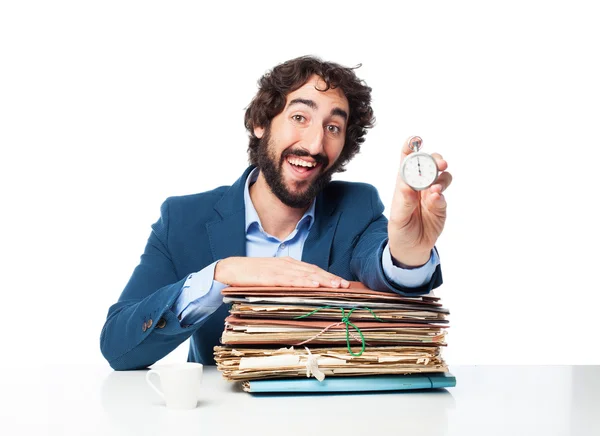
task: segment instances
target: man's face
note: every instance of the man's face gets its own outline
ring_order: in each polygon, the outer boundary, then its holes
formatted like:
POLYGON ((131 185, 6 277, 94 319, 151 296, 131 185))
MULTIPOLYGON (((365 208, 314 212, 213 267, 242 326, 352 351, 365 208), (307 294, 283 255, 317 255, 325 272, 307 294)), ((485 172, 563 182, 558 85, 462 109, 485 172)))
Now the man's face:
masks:
POLYGON ((331 180, 331 176, 338 168, 337 161, 345 142, 346 127, 349 114, 349 103, 340 88, 330 89, 325 92, 317 90, 326 88, 322 78, 314 75, 301 87, 287 96, 285 109, 273 119, 269 128, 255 127, 254 132, 260 140, 258 155, 258 165, 273 193, 286 205, 297 208, 307 207, 324 186, 331 180))

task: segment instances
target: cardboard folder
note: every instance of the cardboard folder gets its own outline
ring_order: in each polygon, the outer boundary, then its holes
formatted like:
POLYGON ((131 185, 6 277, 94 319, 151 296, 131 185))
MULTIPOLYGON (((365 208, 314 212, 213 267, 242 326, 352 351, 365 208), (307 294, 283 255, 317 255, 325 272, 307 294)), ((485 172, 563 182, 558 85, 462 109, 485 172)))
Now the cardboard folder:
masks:
POLYGON ((456 387, 456 378, 450 373, 435 373, 433 374, 403 375, 389 375, 354 377, 336 377, 328 378, 320 382, 313 378, 299 378, 268 380, 254 380, 241 382, 244 391, 252 393, 296 393, 309 392, 313 393, 350 392, 391 391, 456 387))
POLYGON ((350 288, 300 287, 232 287, 225 288, 220 292, 225 296, 251 296, 256 295, 276 297, 276 296, 287 297, 320 298, 325 298, 345 300, 364 300, 394 302, 403 302, 416 303, 424 305, 441 306, 438 302, 439 298, 432 295, 409 297, 403 296, 391 292, 375 291, 368 288, 359 282, 350 282, 350 288))

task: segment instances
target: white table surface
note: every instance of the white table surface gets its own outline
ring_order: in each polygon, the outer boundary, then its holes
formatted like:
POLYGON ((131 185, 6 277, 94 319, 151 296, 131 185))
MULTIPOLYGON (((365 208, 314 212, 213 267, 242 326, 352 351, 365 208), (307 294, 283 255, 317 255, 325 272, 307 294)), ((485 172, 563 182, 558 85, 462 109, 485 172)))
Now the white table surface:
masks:
POLYGON ((145 371, 115 372, 107 366, 52 365, 42 368, 4 368, 0 384, 2 404, 0 415, 0 434, 101 435, 204 435, 235 434, 241 436, 259 434, 296 435, 344 435, 388 433, 401 435, 583 435, 600 436, 600 366, 451 366, 450 370, 457 378, 457 387, 437 391, 355 394, 254 396, 244 392, 236 385, 225 381, 214 367, 205 367, 201 399, 196 410, 178 411, 166 409, 163 401, 145 382, 145 371))

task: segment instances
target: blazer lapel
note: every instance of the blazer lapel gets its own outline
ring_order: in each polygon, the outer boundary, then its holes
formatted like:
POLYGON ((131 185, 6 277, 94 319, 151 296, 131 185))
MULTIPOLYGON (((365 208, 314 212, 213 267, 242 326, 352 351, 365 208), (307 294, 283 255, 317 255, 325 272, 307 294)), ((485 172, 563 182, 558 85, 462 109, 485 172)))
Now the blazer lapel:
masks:
MULTIPOLYGON (((244 199, 244 189, 247 177, 254 168, 250 166, 244 173, 229 189, 214 207, 218 214, 213 221, 207 222, 206 227, 214 261, 233 256, 246 256, 245 208, 244 199)), ((317 196, 315 208, 315 221, 305 242, 302 255, 302 261, 317 265, 324 270, 328 269, 333 239, 342 212, 336 212, 336 201, 332 198, 326 198, 323 192, 317 196)))
POLYGON ((254 167, 250 166, 244 173, 229 189, 215 205, 214 208, 218 214, 214 220, 206 224, 206 228, 214 261, 233 256, 246 256, 246 250, 244 187, 248 176, 254 167))
POLYGON ((245 256, 246 254, 245 214, 243 209, 220 220, 207 223, 206 227, 208 234, 213 257, 213 261, 219 260, 234 256, 245 256))
POLYGON ((335 204, 330 200, 326 201, 322 192, 317 198, 315 209, 315 221, 305 242, 302 255, 302 261, 316 265, 325 270, 328 270, 331 250, 334 236, 341 214, 340 212, 335 213, 335 204))

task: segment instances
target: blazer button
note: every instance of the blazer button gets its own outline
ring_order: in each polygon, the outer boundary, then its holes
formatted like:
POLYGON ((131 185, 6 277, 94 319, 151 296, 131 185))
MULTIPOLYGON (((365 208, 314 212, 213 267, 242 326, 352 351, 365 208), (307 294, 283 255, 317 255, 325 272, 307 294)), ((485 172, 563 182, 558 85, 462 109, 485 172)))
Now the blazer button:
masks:
POLYGON ((150 319, 146 322, 147 328, 147 329, 151 328, 152 324, 153 326, 153 321, 154 320, 150 319))
POLYGON ((148 327, 147 326, 146 322, 144 322, 142 326, 142 331, 145 332, 146 332, 148 327))
POLYGON ((160 318, 156 325, 156 328, 162 329, 163 328, 166 326, 166 320, 164 318, 160 318))

